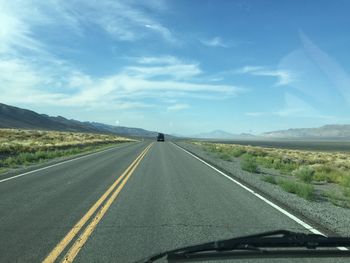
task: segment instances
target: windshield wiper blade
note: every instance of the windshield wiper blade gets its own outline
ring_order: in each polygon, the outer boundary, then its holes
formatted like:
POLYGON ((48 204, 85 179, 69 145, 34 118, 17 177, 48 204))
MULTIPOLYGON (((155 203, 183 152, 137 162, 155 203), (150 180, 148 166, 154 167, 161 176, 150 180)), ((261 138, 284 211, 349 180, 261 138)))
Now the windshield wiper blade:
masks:
POLYGON ((153 256, 139 262, 153 262, 161 258, 166 257, 169 262, 174 261, 190 261, 208 259, 219 259, 229 258, 233 259, 237 258, 295 257, 350 257, 350 251, 335 249, 333 248, 350 246, 350 237, 326 237, 322 235, 302 233, 283 230, 276 231, 266 232, 259 234, 210 242, 181 248, 164 252, 153 256))

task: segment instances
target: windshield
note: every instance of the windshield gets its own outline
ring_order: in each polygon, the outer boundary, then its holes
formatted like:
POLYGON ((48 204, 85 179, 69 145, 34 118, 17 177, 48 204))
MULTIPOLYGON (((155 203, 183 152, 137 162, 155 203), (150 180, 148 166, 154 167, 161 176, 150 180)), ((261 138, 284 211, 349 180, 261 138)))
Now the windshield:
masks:
MULTIPOLYGON (((165 251, 202 243, 278 230, 346 237, 350 236, 350 3, 346 1, 210 0, 108 0, 40 1, 0 0, 0 262, 133 262, 165 251)), ((307 259, 327 262, 346 259, 307 259)), ((295 262, 300 259, 289 258, 287 262, 295 262)), ((346 251, 345 247, 331 249, 346 251)))

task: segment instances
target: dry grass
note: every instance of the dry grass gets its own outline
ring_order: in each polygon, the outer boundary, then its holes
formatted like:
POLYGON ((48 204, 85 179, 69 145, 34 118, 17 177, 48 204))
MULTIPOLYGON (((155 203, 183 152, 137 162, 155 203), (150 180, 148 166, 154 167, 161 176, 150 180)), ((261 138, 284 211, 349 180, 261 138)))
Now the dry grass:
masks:
POLYGON ((250 146, 231 144, 225 144, 202 142, 191 142, 201 146, 207 151, 219 153, 226 156, 235 157, 239 157, 244 154, 248 154, 256 158, 257 163, 262 166, 268 168, 272 168, 288 174, 302 166, 307 167, 315 171, 314 179, 318 181, 325 180, 330 180, 328 181, 338 183, 348 175, 350 176, 349 172, 350 168, 350 153, 322 152, 295 150, 275 148, 267 148, 255 146, 250 146))
MULTIPOLYGON (((220 156, 225 156, 225 159, 241 158, 244 163, 245 156, 250 156, 260 167, 277 170, 280 174, 297 182, 298 186, 303 185, 329 184, 336 185, 339 189, 339 196, 343 199, 350 201, 350 153, 312 151, 276 148, 268 148, 256 146, 252 146, 233 144, 226 144, 203 142, 192 142, 207 151, 218 154, 220 156)), ((312 192, 310 187, 306 186, 302 188, 307 190, 299 195, 309 200, 312 192)), ((285 190, 291 185, 288 183, 279 184, 285 190)), ((269 177, 264 179, 265 181, 278 182, 269 177)), ((334 199, 334 195, 328 195, 327 196, 334 199)))
POLYGON ((25 164, 29 164, 48 159, 75 154, 82 152, 96 149, 96 147, 104 147, 108 145, 125 142, 132 141, 131 139, 113 135, 96 134, 88 133, 63 132, 53 131, 28 130, 14 129, 0 129, 0 171, 6 171, 6 168, 10 168, 25 164))
POLYGON ((32 130, 8 129, 0 129, 0 153, 4 154, 16 152, 27 152, 57 148, 65 148, 73 146, 86 145, 90 145, 102 143, 115 143, 129 141, 131 139, 113 135, 109 135, 86 133, 65 132, 32 130))

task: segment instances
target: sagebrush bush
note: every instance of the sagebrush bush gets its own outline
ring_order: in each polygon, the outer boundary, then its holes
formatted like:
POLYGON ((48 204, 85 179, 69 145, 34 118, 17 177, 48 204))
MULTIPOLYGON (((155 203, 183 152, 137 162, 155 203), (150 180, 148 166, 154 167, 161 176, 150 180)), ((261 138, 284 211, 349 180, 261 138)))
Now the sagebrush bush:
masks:
POLYGON ((271 175, 270 175, 263 177, 262 180, 271 184, 277 184, 277 181, 275 177, 271 175))
POLYGON ((310 183, 312 182, 315 171, 311 168, 307 166, 301 166, 292 172, 292 175, 298 178, 302 181, 306 183, 310 183))
POLYGON ((287 172, 287 173, 292 171, 298 167, 298 165, 294 163, 285 161, 280 158, 275 158, 272 164, 272 167, 277 170, 279 170, 283 172, 287 172))
POLYGON ((227 161, 231 161, 231 156, 227 153, 220 153, 219 156, 219 158, 224 160, 227 161))
POLYGON ((233 149, 232 150, 232 155, 235 157, 239 157, 245 153, 246 151, 243 149, 238 147, 233 149))
POLYGON ((314 180, 317 181, 325 181, 329 183, 341 183, 346 175, 346 172, 343 171, 337 168, 333 167, 332 168, 330 164, 326 165, 315 166, 315 171, 314 180))
POLYGON ((244 154, 242 159, 241 162, 241 168, 246 171, 254 173, 258 173, 259 171, 258 166, 254 157, 249 154, 244 154))
POLYGON ((350 196, 350 188, 348 187, 344 187, 343 190, 343 194, 344 196, 349 198, 350 196))
POLYGON ((285 180, 279 180, 278 183, 279 186, 284 190, 290 193, 296 194, 297 195, 307 200, 313 200, 314 198, 314 188, 313 186, 309 184, 299 183, 293 181, 285 180))
POLYGON ((246 151, 246 152, 250 154, 251 155, 256 157, 261 156, 263 157, 267 155, 267 152, 260 148, 251 148, 246 151))
POLYGON ((345 172, 340 182, 341 185, 348 188, 350 187, 350 174, 348 171, 346 174, 345 172))
POLYGON ((339 196, 339 193, 334 190, 328 190, 324 192, 324 196, 333 204, 337 206, 342 206, 342 203, 339 196))

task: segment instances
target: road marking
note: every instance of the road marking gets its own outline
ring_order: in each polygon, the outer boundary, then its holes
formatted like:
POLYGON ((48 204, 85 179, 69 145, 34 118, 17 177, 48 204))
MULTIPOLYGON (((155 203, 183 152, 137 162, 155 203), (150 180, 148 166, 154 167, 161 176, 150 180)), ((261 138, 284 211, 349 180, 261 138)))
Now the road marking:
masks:
MULTIPOLYGON (((75 161, 86 157, 91 156, 105 152, 116 148, 120 148, 120 146, 116 146, 116 147, 109 148, 104 150, 89 154, 79 157, 64 161, 58 163, 34 170, 27 172, 14 176, 0 180, 0 183, 7 181, 27 175, 33 173, 51 168, 57 166, 67 163, 75 161)), ((127 146, 126 144, 125 146, 127 146)))
MULTIPOLYGON (((174 145, 185 152, 193 157, 206 165, 222 175, 228 179, 246 190, 252 194, 272 207, 276 209, 285 215, 305 228, 311 232, 315 234, 326 236, 326 235, 305 222, 287 211, 281 207, 269 200, 257 193, 255 191, 229 176, 215 167, 211 165, 202 159, 193 154, 185 149, 172 142, 170 142, 174 145)), ((338 247, 339 250, 348 250, 347 248, 343 247, 338 247)))
POLYGON ((62 262, 68 263, 73 262, 73 261, 90 236, 93 232, 98 224, 110 207, 119 194, 130 177, 141 161, 144 156, 146 155, 147 151, 143 154, 143 155, 138 161, 136 165, 134 166, 133 167, 126 177, 118 187, 102 208, 99 211, 91 222, 85 229, 84 231, 76 241, 71 248, 67 253, 62 262))
MULTIPOLYGON (((129 166, 123 173, 108 189, 98 200, 88 211, 73 227, 48 255, 43 261, 43 263, 49 263, 54 262, 57 258, 78 233, 87 222, 93 215, 102 204, 124 178, 131 174, 140 162, 152 145, 153 143, 145 148, 140 154, 129 166)), ((117 190, 120 188, 118 186, 117 190)))

